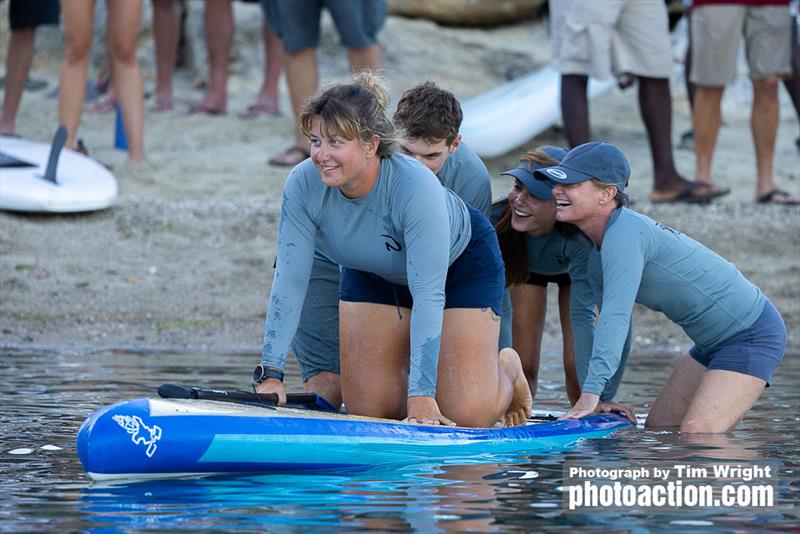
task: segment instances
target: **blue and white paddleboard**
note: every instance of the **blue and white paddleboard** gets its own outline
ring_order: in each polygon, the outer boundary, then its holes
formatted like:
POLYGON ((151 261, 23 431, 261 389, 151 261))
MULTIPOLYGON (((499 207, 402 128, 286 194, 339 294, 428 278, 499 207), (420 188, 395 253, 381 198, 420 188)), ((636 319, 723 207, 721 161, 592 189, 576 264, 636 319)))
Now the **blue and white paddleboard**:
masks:
POLYGON ((335 469, 362 469, 398 463, 473 461, 498 461, 498 455, 523 455, 561 449, 574 444, 580 439, 605 437, 618 429, 632 426, 627 420, 615 414, 591 416, 583 419, 529 424, 516 427, 487 429, 433 426, 284 407, 255 406, 204 400, 141 398, 118 403, 98 410, 83 423, 77 438, 78 455, 86 471, 95 480, 192 476, 226 473, 317 471, 335 469))
POLYGON ((77 152, 59 147, 55 151, 51 150, 56 143, 50 145, 16 137, 0 136, 0 209, 13 211, 66 213, 92 211, 107 208, 115 202, 118 191, 117 180, 102 164, 77 152), (52 169, 47 170, 52 159, 52 169))

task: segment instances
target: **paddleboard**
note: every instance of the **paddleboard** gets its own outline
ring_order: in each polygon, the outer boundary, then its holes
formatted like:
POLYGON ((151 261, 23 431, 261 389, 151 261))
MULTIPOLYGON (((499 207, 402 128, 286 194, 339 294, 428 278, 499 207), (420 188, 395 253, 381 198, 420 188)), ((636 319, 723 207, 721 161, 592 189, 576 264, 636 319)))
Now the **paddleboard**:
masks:
POLYGON ((118 191, 116 179, 105 167, 96 161, 77 152, 66 149, 61 150, 54 168, 53 180, 46 178, 48 162, 51 152, 51 145, 16 137, 0 136, 0 209, 12 211, 61 213, 93 211, 107 208, 115 202, 118 191))
MULTIPOLYGON (((462 102, 463 120, 459 131, 472 150, 482 157, 492 157, 504 154, 524 144, 561 119, 560 102, 560 74, 550 67, 546 67, 506 83, 494 89, 462 102)), ((587 96, 591 99, 609 90, 615 84, 613 79, 602 81, 590 79, 587 96)))
POLYGON ((616 414, 593 415, 579 420, 551 421, 506 428, 470 428, 423 425, 298 408, 259 406, 207 400, 140 398, 118 403, 95 411, 81 426, 77 439, 77 449, 80 460, 90 477, 97 480, 200 476, 223 473, 291 472, 370 468, 395 464, 473 462, 497 462, 500 455, 524 455, 569 447, 582 439, 606 437, 615 430, 631 426, 630 422, 616 414))

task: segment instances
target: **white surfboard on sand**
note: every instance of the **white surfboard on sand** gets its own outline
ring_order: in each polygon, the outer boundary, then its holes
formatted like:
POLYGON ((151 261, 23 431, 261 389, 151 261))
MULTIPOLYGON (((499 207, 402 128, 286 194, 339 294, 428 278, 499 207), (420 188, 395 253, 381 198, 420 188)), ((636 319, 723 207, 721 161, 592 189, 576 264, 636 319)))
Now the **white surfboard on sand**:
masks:
MULTIPOLYGON (((506 83, 492 90, 467 100, 462 104, 463 116, 460 132, 470 148, 482 157, 492 157, 502 155, 524 144, 556 122, 561 118, 560 105, 560 74, 550 67, 546 67, 506 83)), ((587 94, 591 99, 605 92, 614 85, 614 80, 600 81, 591 78, 587 94)))
MULTIPOLYGON (((56 138, 53 145, 14 137, 0 136, 0 209, 12 211, 65 213, 99 210, 111 206, 116 200, 118 189, 115 177, 102 165, 96 161, 72 150, 60 150, 56 138), (51 164, 52 169, 47 173, 52 145, 58 149, 51 164)), ((61 145, 66 135, 64 131, 61 145)))

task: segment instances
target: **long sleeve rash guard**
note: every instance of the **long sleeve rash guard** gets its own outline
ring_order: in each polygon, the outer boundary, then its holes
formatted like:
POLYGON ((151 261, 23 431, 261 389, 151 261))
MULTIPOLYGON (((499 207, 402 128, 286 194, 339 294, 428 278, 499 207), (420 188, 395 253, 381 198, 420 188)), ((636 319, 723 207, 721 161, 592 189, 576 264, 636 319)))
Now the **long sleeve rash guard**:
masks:
POLYGON ((465 203, 449 190, 443 188, 433 173, 413 159, 397 154, 381 160, 379 176, 371 191, 361 198, 348 199, 338 189, 325 186, 311 160, 301 163, 290 173, 283 191, 278 232, 277 263, 266 317, 262 363, 283 369, 290 343, 297 328, 316 249, 343 267, 374 273, 393 283, 408 286, 414 301, 410 326, 410 355, 409 396, 434 396, 445 297, 444 290, 448 267, 465 249, 471 237, 470 217, 465 203))
POLYGON ((735 266, 703 245, 683 234, 630 209, 620 208, 613 212, 606 226, 601 247, 594 247, 590 254, 588 273, 597 301, 601 303, 600 319, 595 331, 591 357, 588 363, 588 376, 582 385, 583 391, 598 394, 617 386, 609 381, 620 369, 625 339, 629 337, 634 301, 663 313, 682 328, 697 346, 704 350, 711 349, 722 341, 751 326, 763 311, 767 299, 760 289, 746 279, 735 266))

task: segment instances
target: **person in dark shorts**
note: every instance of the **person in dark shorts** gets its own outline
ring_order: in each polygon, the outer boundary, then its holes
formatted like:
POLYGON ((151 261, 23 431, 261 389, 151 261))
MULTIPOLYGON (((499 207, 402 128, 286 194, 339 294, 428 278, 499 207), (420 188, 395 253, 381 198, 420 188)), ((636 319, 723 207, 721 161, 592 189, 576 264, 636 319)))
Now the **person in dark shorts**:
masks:
MULTIPOLYGON (((386 15, 386 0, 277 0, 278 32, 283 42, 285 71, 295 120, 299 115, 305 102, 312 97, 319 85, 319 74, 316 54, 320 33, 320 18, 323 7, 329 11, 341 39, 342 46, 346 48, 351 71, 356 72, 363 69, 378 70, 381 65, 381 54, 377 39, 377 35, 384 23, 386 15)), ((278 166, 294 166, 309 157, 309 145, 300 128, 296 126, 294 143, 269 160, 270 164, 278 166)))
POLYGON ((374 74, 363 70, 353 82, 332 85, 307 102, 300 117, 300 125, 310 141, 312 156, 292 169, 284 186, 277 240, 277 265, 268 305, 261 360, 252 377, 258 393, 277 393, 280 403, 286 402, 283 378, 287 354, 298 327, 316 250, 323 251, 341 270, 339 307, 342 393, 349 414, 401 419, 423 424, 489 427, 501 422, 510 425, 524 424, 531 411, 530 394, 517 354, 510 348, 498 352, 499 318, 502 308, 504 270, 495 232, 487 218, 441 184, 430 170, 412 158, 394 152, 395 128, 385 113, 390 95, 374 74))
POLYGON ((36 27, 43 25, 58 25, 60 12, 58 0, 10 0, 9 11, 9 20, 11 31, 6 59, 6 63, 3 106, 0 118, 0 135, 14 135, 16 131, 16 118, 23 92, 27 83, 33 57, 36 27))

